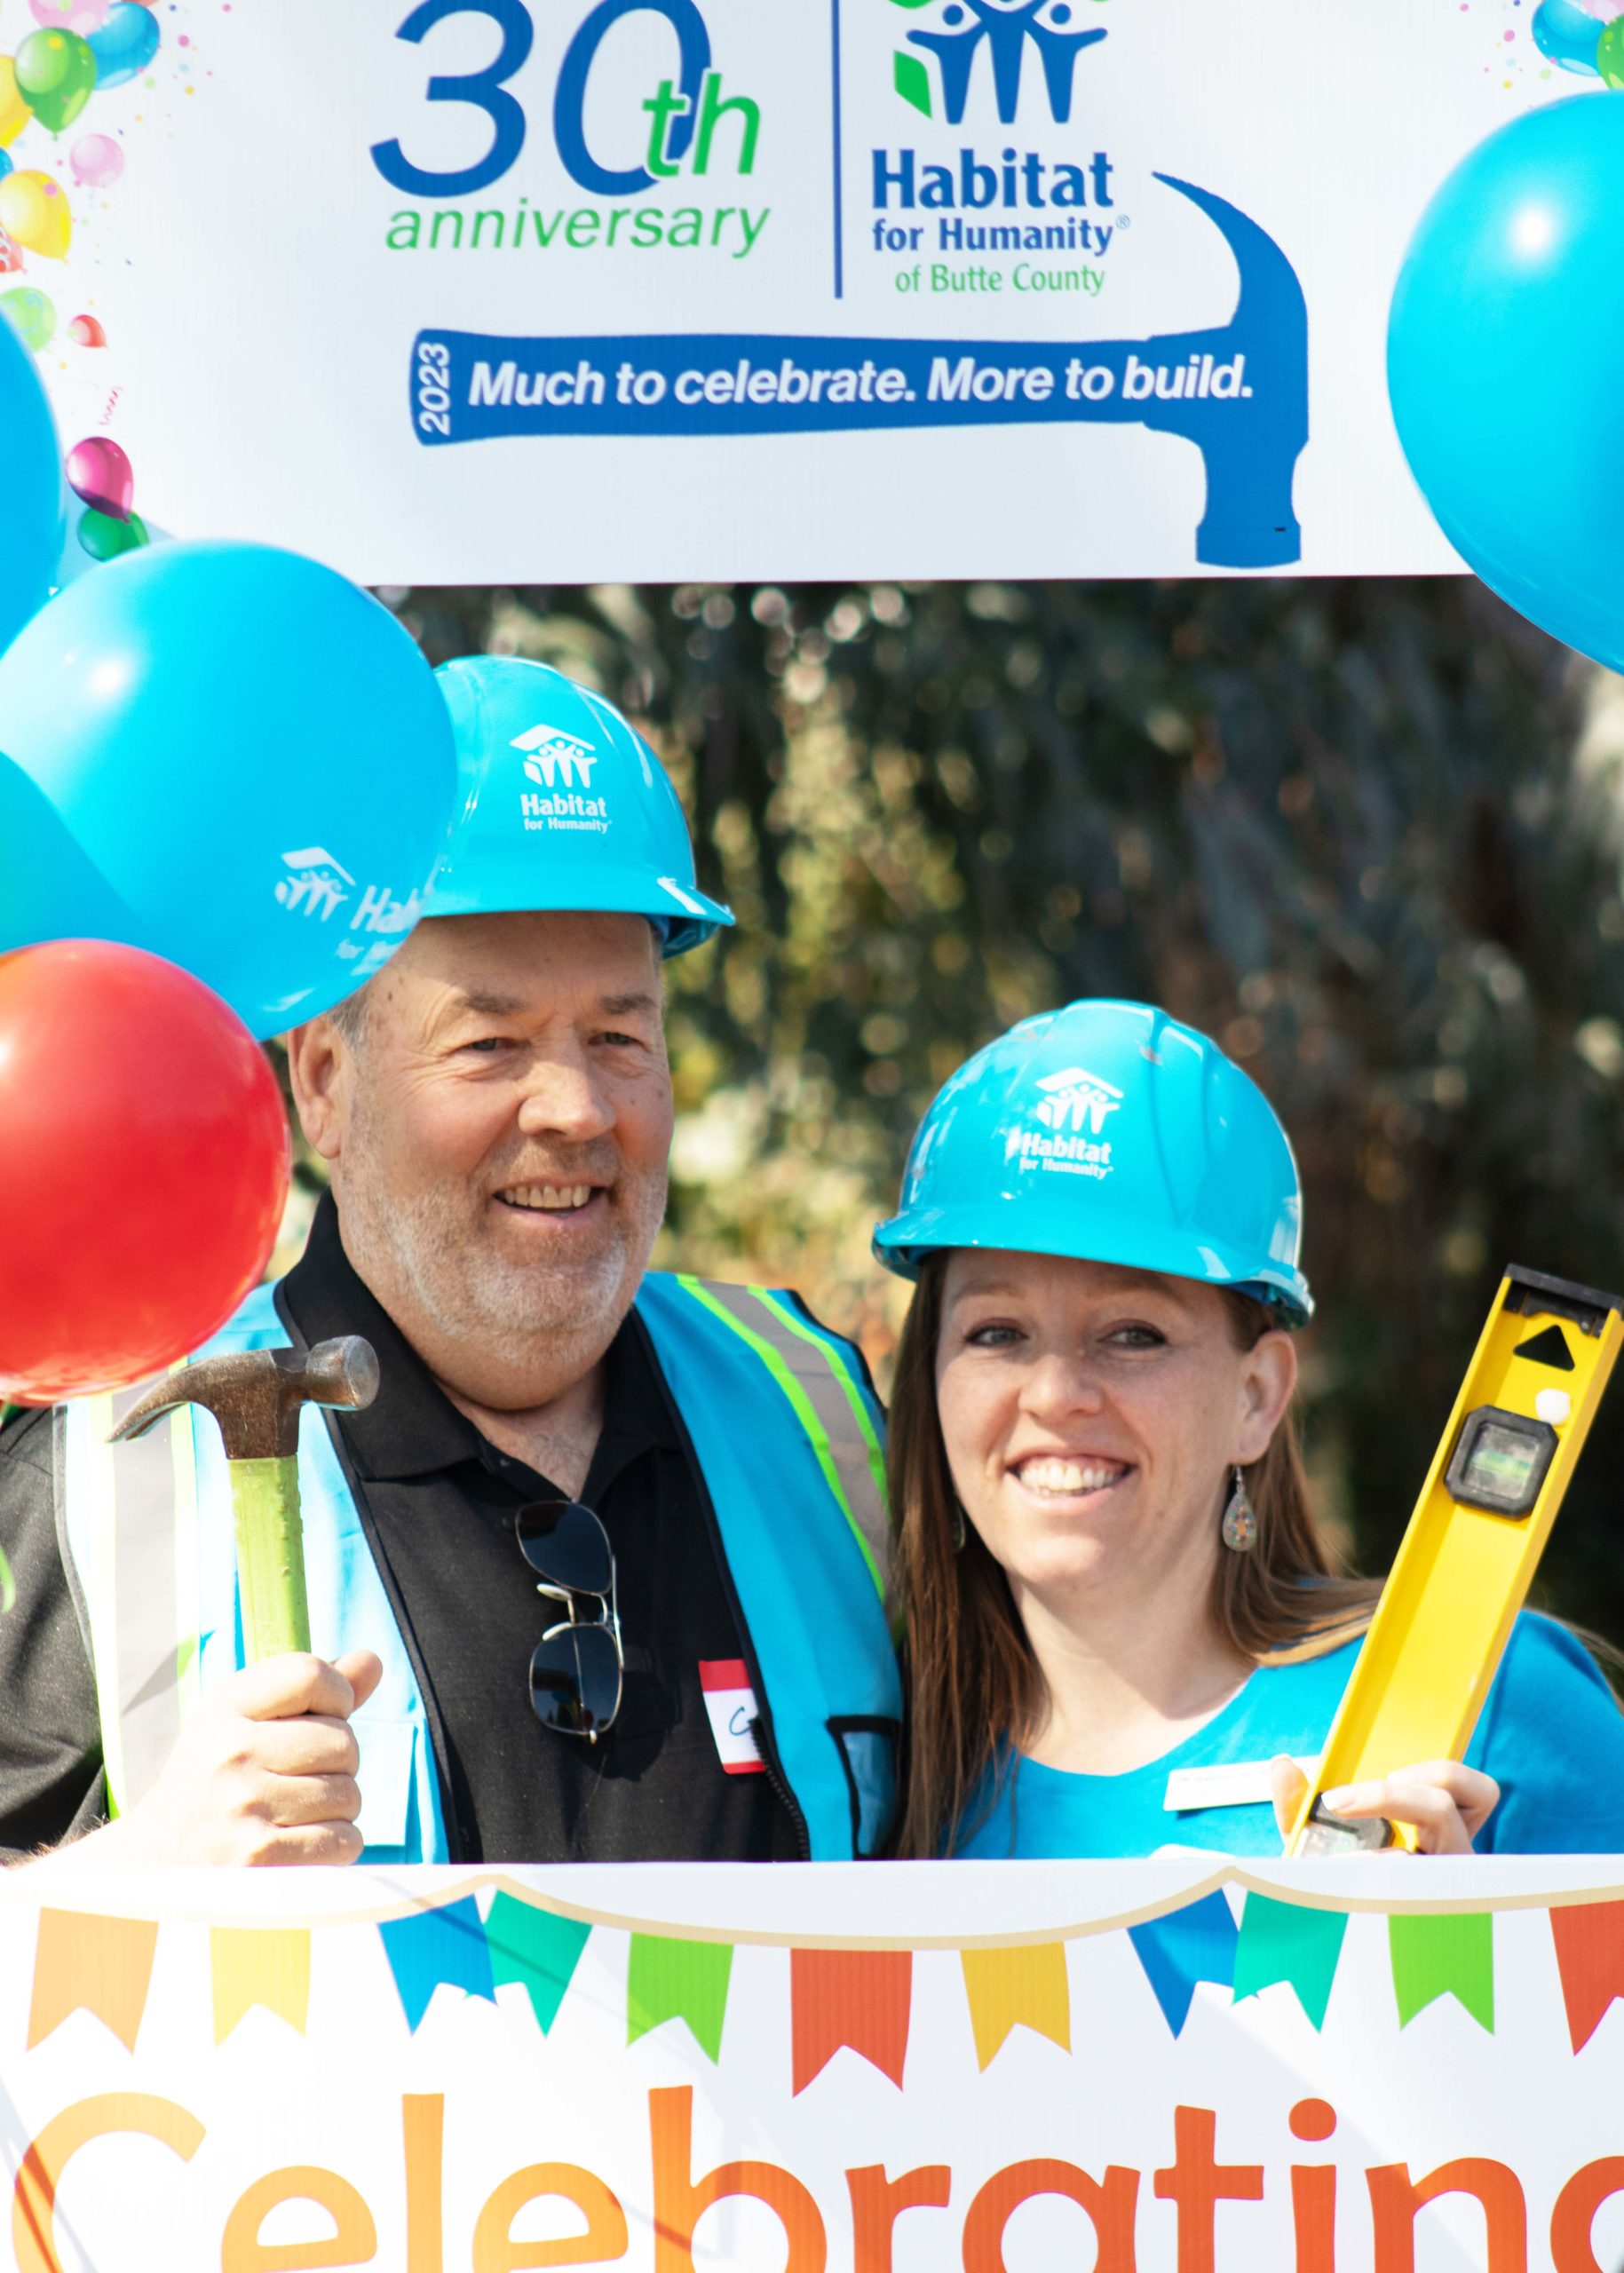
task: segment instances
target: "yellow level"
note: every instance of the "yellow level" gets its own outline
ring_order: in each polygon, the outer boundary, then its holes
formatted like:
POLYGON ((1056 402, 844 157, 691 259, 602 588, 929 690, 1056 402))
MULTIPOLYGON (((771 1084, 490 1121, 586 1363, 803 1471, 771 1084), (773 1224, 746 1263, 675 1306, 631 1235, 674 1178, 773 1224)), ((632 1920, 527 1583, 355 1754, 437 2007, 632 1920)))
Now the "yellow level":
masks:
POLYGON ((1462 1758, 1609 1378, 1624 1334, 1624 1299, 1513 1265, 1508 1269, 1339 1707, 1320 1763, 1286 1843, 1288 1855, 1335 1854, 1363 1846, 1414 1843, 1407 1826, 1338 1821, 1318 1806, 1322 1793, 1430 1760, 1462 1758))

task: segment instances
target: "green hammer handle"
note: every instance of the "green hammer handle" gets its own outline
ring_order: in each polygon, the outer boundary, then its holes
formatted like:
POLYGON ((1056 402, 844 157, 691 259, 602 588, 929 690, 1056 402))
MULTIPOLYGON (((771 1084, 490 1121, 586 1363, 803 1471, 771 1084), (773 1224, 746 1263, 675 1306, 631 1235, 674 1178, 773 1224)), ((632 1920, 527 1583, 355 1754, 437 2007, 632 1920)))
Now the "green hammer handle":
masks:
POLYGON ((311 1646, 297 1460, 288 1457, 238 1459, 228 1462, 233 1485, 239 1579, 246 1655, 249 1662, 289 1651, 308 1651, 311 1646))

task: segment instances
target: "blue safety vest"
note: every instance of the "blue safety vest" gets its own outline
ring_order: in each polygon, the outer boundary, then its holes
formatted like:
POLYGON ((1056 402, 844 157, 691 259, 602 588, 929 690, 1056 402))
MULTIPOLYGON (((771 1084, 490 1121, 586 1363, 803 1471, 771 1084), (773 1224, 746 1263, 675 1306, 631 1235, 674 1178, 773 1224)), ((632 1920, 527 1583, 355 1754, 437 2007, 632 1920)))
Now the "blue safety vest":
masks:
MULTIPOLYGON (((852 1345, 817 1326, 790 1293, 649 1273, 634 1305, 683 1431, 733 1604, 761 1719, 762 1750, 798 1819, 809 1859, 849 1859, 876 1852, 891 1823, 901 1707, 898 1667, 885 1608, 886 1527, 880 1413, 852 1345)), ((153 1785, 201 1691, 244 1664, 229 1475, 215 1422, 200 1407, 184 1405, 137 1441, 114 1445, 107 1436, 147 1384, 114 1396, 81 1399, 61 1408, 63 1475, 59 1518, 62 1554, 95 1669, 110 1807, 124 1811, 153 1785)), ((353 1723, 360 1745, 365 1860, 380 1865, 449 1860, 440 1775, 424 1693, 379 1574, 334 1416, 307 1405, 301 1417, 298 1462, 313 1649, 324 1657, 362 1645, 383 1657, 383 1679, 353 1723)), ((198 1357, 288 1342, 270 1287, 259 1288, 198 1357)))

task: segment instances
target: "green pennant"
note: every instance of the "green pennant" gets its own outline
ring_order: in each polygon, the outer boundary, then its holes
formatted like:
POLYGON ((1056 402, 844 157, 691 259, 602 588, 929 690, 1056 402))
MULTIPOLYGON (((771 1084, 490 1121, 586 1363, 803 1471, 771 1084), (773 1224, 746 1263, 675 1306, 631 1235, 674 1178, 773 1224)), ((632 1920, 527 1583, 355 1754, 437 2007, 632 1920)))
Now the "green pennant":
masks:
POLYGON ((1494 2026, 1492 1913, 1395 1914, 1389 1919, 1390 1954, 1400 2027, 1438 1997, 1450 1994, 1492 2035, 1494 2026))
POLYGON ((1288 1904, 1248 1890, 1241 1919, 1234 1965, 1233 1994, 1235 2002, 1279 1983, 1291 1986, 1315 2030, 1322 2027, 1348 1920, 1345 1913, 1288 1904))
POLYGON ((494 1985, 517 1982, 526 1989, 539 2027, 545 2035, 555 2019, 590 1932, 590 1926, 531 1905, 501 1890, 494 1897, 485 1928, 494 1985))
POLYGON ((627 1990, 628 2045, 669 2018, 685 2020, 701 2047, 714 2063, 718 2058, 733 1956, 733 1945, 721 1942, 693 1942, 671 1937, 633 1934, 630 1944, 627 1990))

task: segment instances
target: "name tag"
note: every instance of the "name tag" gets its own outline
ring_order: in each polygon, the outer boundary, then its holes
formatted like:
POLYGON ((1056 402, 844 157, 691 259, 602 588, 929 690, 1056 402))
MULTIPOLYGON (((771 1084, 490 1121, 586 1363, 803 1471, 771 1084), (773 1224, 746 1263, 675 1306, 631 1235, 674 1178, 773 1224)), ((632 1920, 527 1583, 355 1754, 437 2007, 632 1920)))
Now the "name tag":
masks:
MULTIPOLYGON (((1270 1761, 1257 1761, 1176 1770, 1168 1775, 1163 1802, 1164 1811, 1181 1812, 1233 1806, 1267 1804, 1271 1802, 1270 1761)), ((1318 1756, 1298 1757, 1296 1763, 1305 1776, 1312 1777, 1319 1765, 1318 1756)))
POLYGON ((750 1729, 758 1711, 744 1660, 699 1661, 699 1668, 704 1701, 722 1766, 728 1774, 764 1773, 764 1766, 750 1729))

